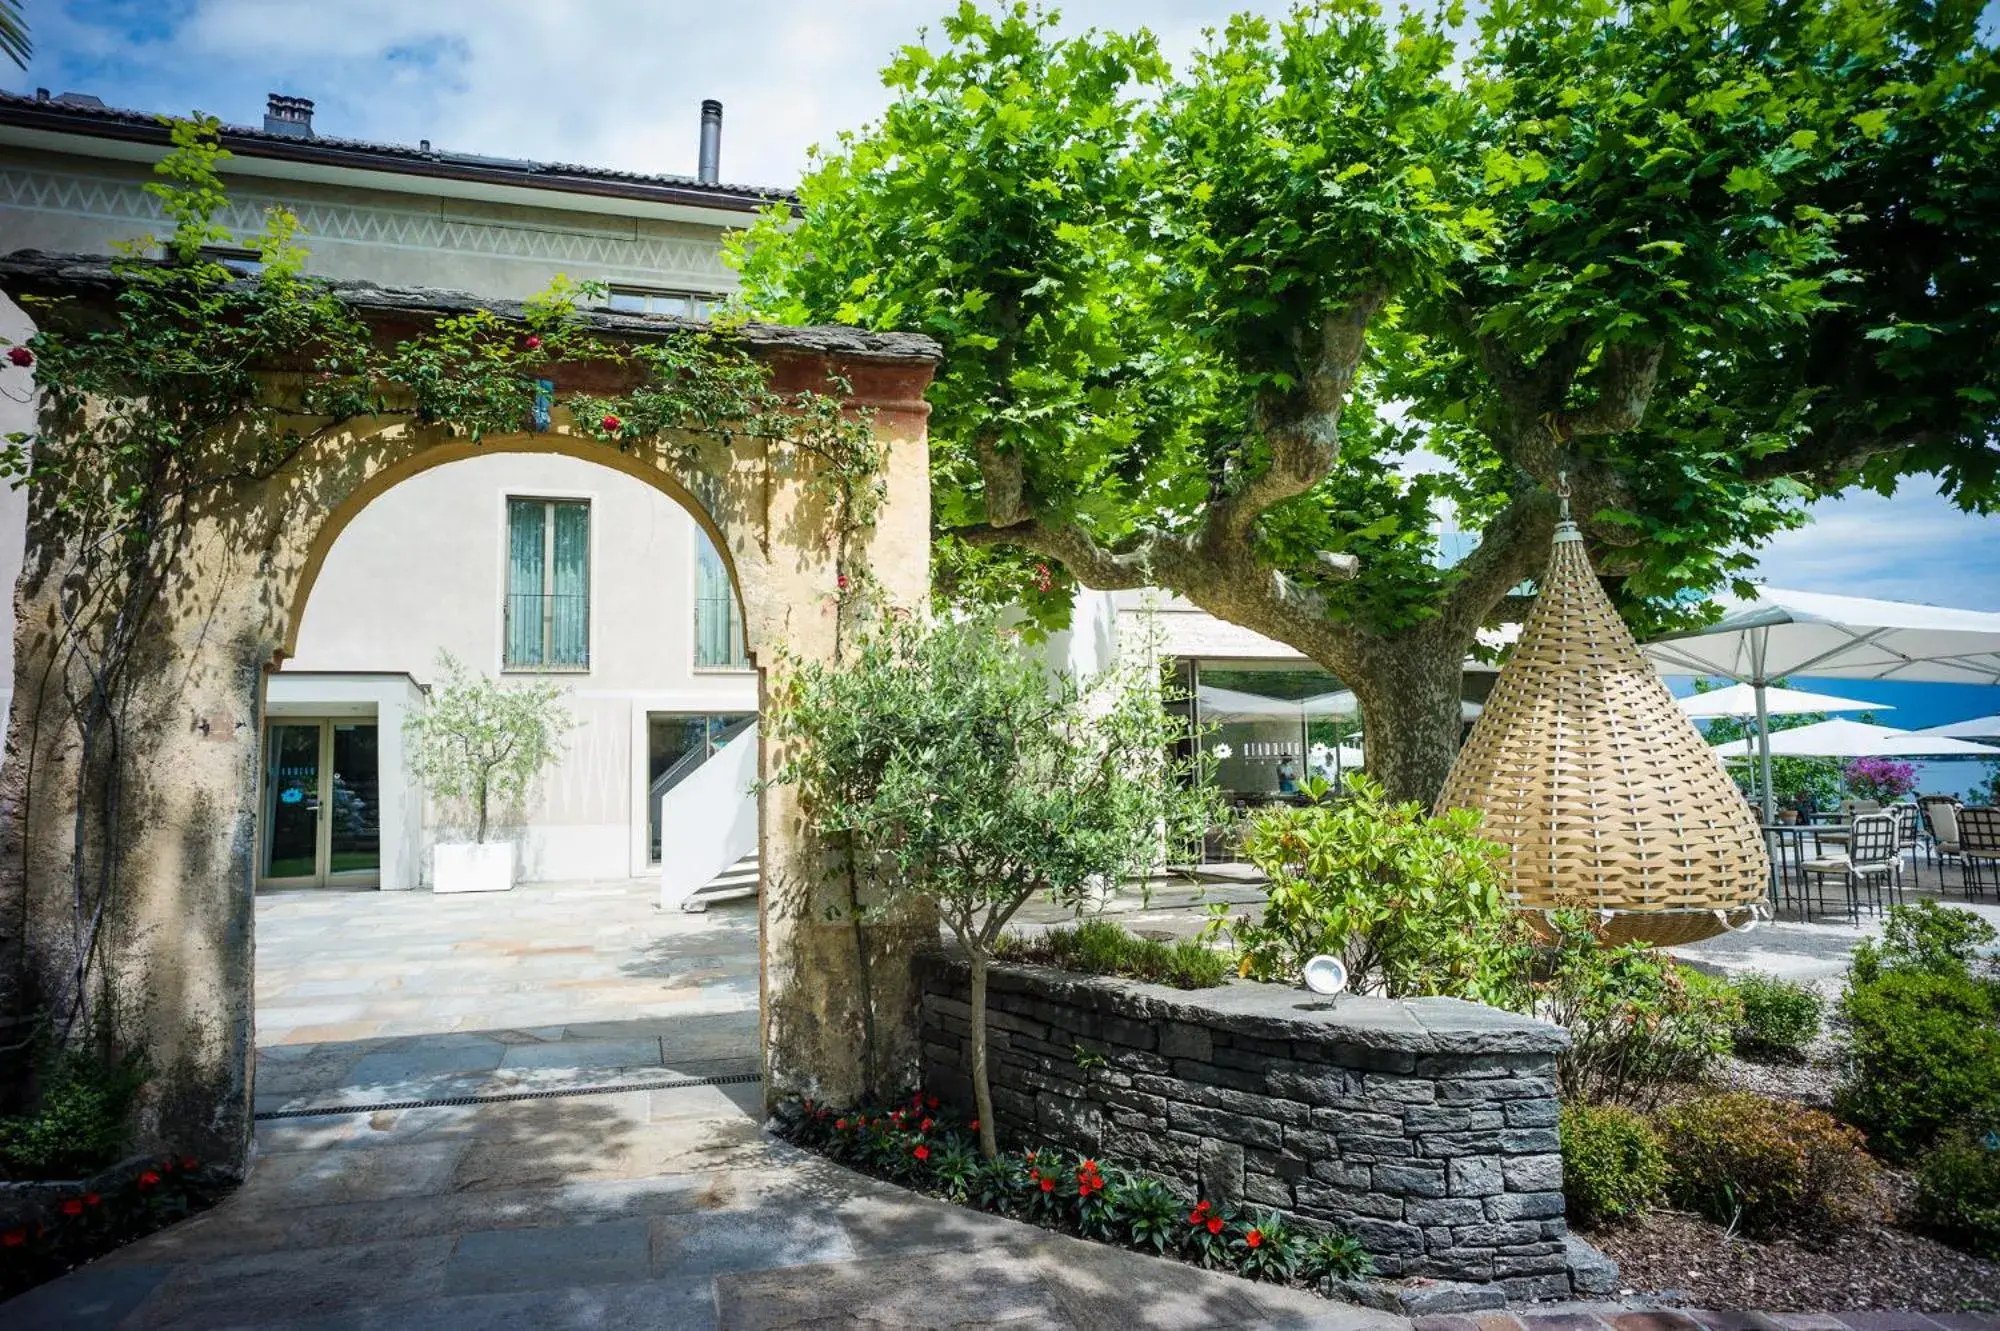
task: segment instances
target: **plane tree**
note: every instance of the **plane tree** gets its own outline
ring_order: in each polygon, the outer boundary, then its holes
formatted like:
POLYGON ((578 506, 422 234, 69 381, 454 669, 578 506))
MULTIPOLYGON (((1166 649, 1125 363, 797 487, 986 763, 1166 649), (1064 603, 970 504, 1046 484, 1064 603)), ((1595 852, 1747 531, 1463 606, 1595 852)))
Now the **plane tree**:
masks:
POLYGON ((1722 585, 1815 496, 1930 472, 1968 508, 1993 500, 2000 285, 1994 150, 2000 70, 1971 0, 1856 6, 1829 0, 1664 0, 1625 4, 1497 0, 1473 23, 1455 10, 1388 20, 1359 1, 1303 5, 1282 22, 1235 17, 1175 72, 1146 33, 1067 35, 1039 11, 962 7, 941 23, 941 42, 904 47, 884 73, 894 99, 883 117, 816 156, 793 215, 771 213, 734 246, 749 308, 767 317, 923 329, 945 345, 930 421, 940 586, 965 598, 1011 597, 1054 623, 1074 581, 1099 590, 1156 586, 1302 651, 1359 695, 1372 768, 1395 798, 1433 798, 1456 750, 1462 661, 1542 568, 1564 487, 1595 554, 1639 619, 1684 612, 1683 593, 1722 585), (1444 529, 1477 537, 1460 559, 1444 529))

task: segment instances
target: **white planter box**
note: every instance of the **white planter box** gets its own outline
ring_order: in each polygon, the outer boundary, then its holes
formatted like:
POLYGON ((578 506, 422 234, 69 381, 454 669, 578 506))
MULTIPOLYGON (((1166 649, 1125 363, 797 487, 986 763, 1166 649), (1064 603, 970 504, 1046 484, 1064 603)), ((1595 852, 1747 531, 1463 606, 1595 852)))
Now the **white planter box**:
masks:
POLYGON ((511 842, 491 842, 480 844, 439 844, 433 847, 433 891, 439 894, 506 891, 514 885, 516 865, 516 846, 511 842))

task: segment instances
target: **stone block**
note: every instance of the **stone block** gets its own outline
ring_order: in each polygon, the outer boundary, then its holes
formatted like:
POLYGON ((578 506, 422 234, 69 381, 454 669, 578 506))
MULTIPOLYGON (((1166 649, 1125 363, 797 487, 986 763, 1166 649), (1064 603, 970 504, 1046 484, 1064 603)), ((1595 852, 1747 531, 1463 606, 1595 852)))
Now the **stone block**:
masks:
POLYGON ((1365 1191, 1373 1186, 1370 1165, 1364 1162, 1346 1161, 1335 1158, 1315 1160, 1311 1165, 1309 1172, 1314 1179, 1332 1186, 1352 1191, 1365 1191))
MULTIPOLYGON (((1440 1163, 1424 1161, 1378 1162, 1372 1168, 1372 1188, 1379 1192, 1410 1197, 1437 1198, 1447 1196, 1448 1187, 1445 1169, 1440 1163)), ((1315 1175, 1320 1172, 1316 1166, 1315 1175)))
POLYGON ((1459 1249, 1430 1252, 1424 1264, 1425 1274, 1440 1278, 1483 1283, 1493 1280, 1493 1259, 1489 1252, 1459 1249))
POLYGON ((1509 1192, 1560 1192, 1562 1185, 1562 1162, 1560 1154, 1551 1153, 1513 1157, 1503 1161, 1503 1172, 1509 1192))
POLYGON ((1199 1136, 1223 1139, 1232 1142, 1275 1150, 1282 1146, 1282 1130, 1280 1125, 1269 1120, 1198 1105, 1176 1103, 1169 1106, 1168 1122, 1172 1128, 1199 1136))
POLYGON ((1506 1291, 1493 1284, 1446 1280, 1436 1280, 1410 1286, 1398 1291, 1396 1306, 1389 1311, 1399 1311, 1406 1317, 1427 1317, 1501 1310, 1506 1306, 1506 1291))
POLYGON ((1535 1221, 1516 1222, 1484 1222, 1482 1210, 1454 1229, 1454 1241, 1461 1245, 1475 1247, 1496 1248, 1537 1244, 1541 1239, 1541 1227, 1535 1221))
POLYGON ((1498 1282, 1507 1293, 1510 1299, 1521 1302, 1536 1302, 1569 1298, 1570 1282, 1566 1272, 1547 1275, 1505 1278, 1498 1282))
POLYGON ((1505 1127, 1505 1115, 1499 1108, 1475 1109, 1462 1106, 1446 1107, 1432 1107, 1412 1106, 1404 1115, 1405 1131, 1411 1135, 1437 1133, 1497 1132, 1505 1127))
POLYGON ((1565 1209, 1565 1197, 1560 1191, 1512 1192, 1485 1198, 1485 1206, 1488 1218, 1493 1221, 1540 1220, 1563 1216, 1565 1209))
POLYGON ((1173 1075, 1191 1083, 1228 1088, 1247 1093, 1263 1093, 1266 1085, 1266 1075, 1262 1070, 1231 1067, 1211 1061, 1204 1062, 1188 1059, 1174 1059, 1170 1064, 1173 1075))
POLYGON ((1424 1250, 1423 1233, 1418 1227, 1404 1223, 1358 1217, 1349 1224, 1350 1231, 1370 1254, 1380 1258, 1401 1255, 1421 1255, 1424 1250))
POLYGON ((1559 1132, 1553 1127, 1510 1129, 1499 1134, 1500 1149, 1508 1155, 1535 1154, 1560 1151, 1559 1132))
POLYGON ((1271 1094, 1312 1106, 1319 1106, 1347 1099, 1348 1083, 1344 1074, 1328 1069, 1307 1071, 1285 1068, 1267 1070, 1265 1074, 1265 1089, 1271 1094))
POLYGON ((1422 1155, 1428 1158, 1443 1159, 1461 1156, 1491 1156, 1500 1150, 1500 1133, 1492 1131, 1473 1132, 1431 1132, 1412 1139, 1422 1155))
POLYGON ((1311 1124, 1314 1128, 1343 1135, 1400 1137, 1405 1131, 1403 1119, 1393 1114, 1376 1113, 1322 1108, 1315 1108, 1310 1111, 1311 1124))
POLYGON ((1378 1048, 1348 1043, 1336 1043, 1323 1046, 1326 1060, 1338 1066, 1358 1071, 1408 1074, 1415 1069, 1418 1055, 1408 1051, 1378 1048))
MULTIPOLYGON (((1481 1225, 1485 1219, 1483 1206, 1478 1198, 1429 1197, 1409 1199, 1405 1205, 1403 1217, 1411 1223, 1426 1226, 1440 1225, 1444 1226, 1471 1227, 1481 1225)), ((1475 1242, 1464 1240, 1456 1233, 1446 1236, 1451 1243, 1475 1242)), ((1491 1243, 1482 1246, 1497 1246, 1491 1243)))
POLYGON ((1500 1159, 1493 1157, 1466 1156, 1451 1159, 1447 1163, 1448 1194, 1452 1196, 1471 1197, 1487 1197, 1504 1192, 1505 1186, 1500 1159))
POLYGON ((1296 1201, 1290 1184, 1283 1179, 1265 1174, 1246 1173, 1244 1177, 1243 1198, 1250 1203, 1288 1211, 1294 1207, 1296 1201))
POLYGON ((1560 1106, 1556 1099, 1513 1099, 1504 1103, 1505 1124, 1510 1128, 1554 1127, 1558 1122, 1560 1106))
POLYGON ((1563 1253, 1573 1292, 1582 1297, 1615 1295, 1619 1290, 1620 1272, 1616 1263, 1582 1238, 1570 1235, 1564 1244, 1563 1253))
POLYGON ((1170 1022, 1161 1026, 1158 1032, 1158 1051, 1167 1058, 1185 1058, 1200 1061, 1208 1061, 1213 1051, 1213 1040, 1207 1027, 1187 1023, 1170 1022))
POLYGON ((1198 1153, 1200 1190, 1204 1196, 1223 1205, 1240 1206, 1245 1198, 1244 1148, 1235 1142, 1206 1139, 1201 1142, 1198 1153))
POLYGON ((1399 1136, 1362 1136, 1342 1134, 1336 1137, 1341 1155, 1346 1158, 1376 1160, 1389 1160, 1411 1158, 1415 1153, 1416 1147, 1412 1140, 1399 1136))

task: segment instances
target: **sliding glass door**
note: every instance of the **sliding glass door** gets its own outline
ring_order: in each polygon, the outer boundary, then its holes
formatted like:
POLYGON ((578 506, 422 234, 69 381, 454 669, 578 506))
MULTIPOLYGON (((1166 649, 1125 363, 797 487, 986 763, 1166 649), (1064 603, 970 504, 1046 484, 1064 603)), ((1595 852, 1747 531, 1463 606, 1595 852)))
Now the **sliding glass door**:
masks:
POLYGON ((329 719, 287 719, 270 721, 265 734, 264 786, 260 824, 260 883, 269 886, 372 886, 380 883, 380 849, 378 731, 374 720, 329 719))

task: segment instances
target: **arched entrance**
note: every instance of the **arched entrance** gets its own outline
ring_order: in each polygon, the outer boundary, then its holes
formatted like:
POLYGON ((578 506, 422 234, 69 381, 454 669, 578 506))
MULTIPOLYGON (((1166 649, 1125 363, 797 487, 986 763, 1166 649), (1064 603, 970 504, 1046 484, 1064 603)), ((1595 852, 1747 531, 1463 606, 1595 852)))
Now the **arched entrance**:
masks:
MULTIPOLYGON (((205 496, 176 552, 172 584, 149 620, 143 677, 133 684, 120 763, 132 793, 110 834, 120 838, 124 876, 99 949, 108 979, 122 996, 120 1037, 148 1052, 155 1069, 141 1139, 241 1160, 249 1137, 252 946, 263 685, 267 669, 297 647, 300 612, 336 536, 375 498, 409 476, 483 452, 568 453, 643 479, 688 507, 728 564, 742 598, 745 643, 766 680, 783 658, 834 659, 847 626, 849 571, 863 572, 888 604, 918 607, 927 591, 929 520, 923 396, 933 361, 927 344, 812 331, 766 333, 754 349, 780 388, 844 380, 882 447, 882 500, 867 526, 837 540, 829 499, 804 464, 759 441, 686 436, 669 448, 615 448, 572 429, 559 412, 550 430, 470 441, 394 419, 320 435, 277 470, 205 496)), ((761 1023, 767 1092, 855 1096, 860 1088, 858 980, 861 965, 849 926, 825 919, 815 846, 783 788, 762 794, 761 1023)), ((59 700, 34 694, 58 645, 62 552, 38 547, 32 523, 17 628, 17 688, 0 809, 0 889, 34 932, 65 909, 69 811, 31 791, 62 788, 77 759, 64 747, 59 700)), ((872 982, 884 1066, 911 1061, 913 996, 900 969, 876 967, 872 982)), ((875 930, 867 947, 879 960, 903 955, 925 929, 875 930)), ((23 948, 39 964, 65 966, 59 930, 23 948)))

